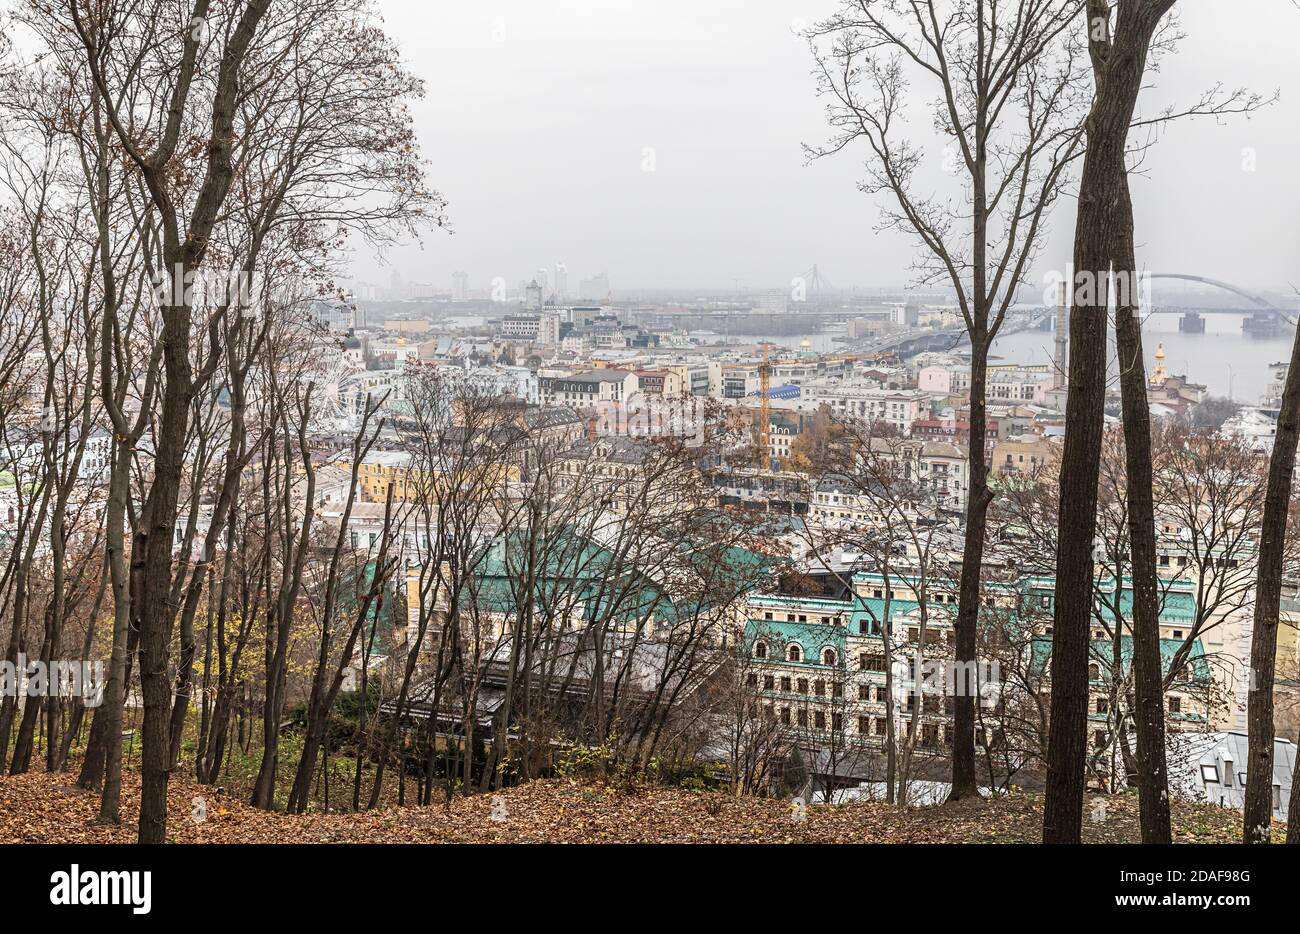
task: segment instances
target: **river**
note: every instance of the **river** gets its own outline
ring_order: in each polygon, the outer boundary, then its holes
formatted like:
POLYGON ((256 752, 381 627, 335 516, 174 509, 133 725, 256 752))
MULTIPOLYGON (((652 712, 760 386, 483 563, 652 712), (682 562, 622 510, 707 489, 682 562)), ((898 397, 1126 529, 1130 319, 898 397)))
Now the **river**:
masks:
MULTIPOLYGON (((1288 361, 1294 333, 1288 331, 1271 338, 1245 336, 1241 330, 1242 315, 1205 314, 1206 332, 1199 334, 1185 334, 1178 331, 1180 316, 1173 313, 1148 316, 1143 328, 1147 372, 1152 369, 1157 345, 1164 343, 1166 369, 1173 375, 1185 375, 1190 381, 1204 384, 1211 395, 1229 397, 1245 404, 1257 404, 1270 380, 1268 368, 1271 363, 1288 361)), ((1048 364, 1052 363, 1053 331, 1031 330, 1009 334, 996 340, 991 351, 994 361, 1025 364, 1048 364)), ((818 353, 833 353, 841 348, 828 333, 807 334, 811 350, 818 353)), ((733 340, 757 341, 762 339, 798 350, 804 335, 759 336, 733 336, 733 340)), ((1112 372, 1114 350, 1112 330, 1112 372)))

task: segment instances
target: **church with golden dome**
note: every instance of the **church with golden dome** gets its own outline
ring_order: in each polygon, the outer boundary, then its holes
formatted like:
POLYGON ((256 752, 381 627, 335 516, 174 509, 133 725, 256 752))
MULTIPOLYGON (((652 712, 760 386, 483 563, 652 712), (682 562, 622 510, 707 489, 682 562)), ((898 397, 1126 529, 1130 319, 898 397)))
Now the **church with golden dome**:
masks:
POLYGON ((1188 409, 1200 403, 1206 394, 1206 389, 1204 385, 1189 382, 1184 375, 1171 375, 1168 371, 1163 343, 1158 343, 1154 357, 1155 361, 1148 379, 1147 400, 1155 413, 1163 415, 1185 415, 1188 409))

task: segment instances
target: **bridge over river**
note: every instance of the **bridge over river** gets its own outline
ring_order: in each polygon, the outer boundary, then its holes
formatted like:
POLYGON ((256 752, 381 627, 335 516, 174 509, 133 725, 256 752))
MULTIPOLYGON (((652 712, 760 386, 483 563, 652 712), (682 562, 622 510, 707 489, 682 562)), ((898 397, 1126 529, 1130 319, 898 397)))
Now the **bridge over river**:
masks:
MULTIPOLYGON (((1295 327, 1295 311, 1279 308, 1262 296, 1224 281, 1198 275, 1178 273, 1146 273, 1144 278, 1188 281, 1211 286, 1245 299, 1247 306, 1195 307, 1172 305, 1153 305, 1145 310, 1144 314, 1180 315, 1179 330, 1185 333, 1205 333, 1206 326, 1203 316, 1214 314, 1242 316, 1242 331, 1247 334, 1262 336, 1277 336, 1284 328, 1295 327)), ((1025 309, 1021 313, 1039 316, 1034 326, 1049 327, 1055 310, 1044 308, 1040 309, 1025 309)))

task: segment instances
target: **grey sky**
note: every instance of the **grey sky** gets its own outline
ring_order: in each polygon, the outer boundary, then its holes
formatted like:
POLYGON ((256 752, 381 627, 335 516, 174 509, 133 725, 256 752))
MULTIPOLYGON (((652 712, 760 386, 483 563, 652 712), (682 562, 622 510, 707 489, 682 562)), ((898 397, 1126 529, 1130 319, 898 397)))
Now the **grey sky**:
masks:
MULTIPOLYGON (((566 262, 570 282, 608 270, 613 287, 778 286, 815 263, 837 285, 890 285, 905 281, 912 246, 899 236, 875 234, 876 206, 854 186, 862 174, 858 151, 806 166, 799 143, 822 141, 825 129, 805 45, 792 36, 792 24, 814 20, 835 7, 829 0, 384 0, 385 21, 429 91, 414 112, 435 185, 447 196, 455 235, 429 234, 422 248, 391 250, 381 268, 364 249, 357 257, 357 277, 385 283, 394 267, 407 279, 447 287, 453 270, 466 269, 473 289, 500 274, 512 285, 539 266, 566 262), (653 149, 654 172, 642 171, 646 148, 653 149)), ((1268 92, 1280 87, 1282 101, 1253 118, 1180 125, 1167 131, 1135 184, 1140 260, 1153 270, 1197 273, 1262 288, 1300 281, 1300 54, 1300 12, 1287 0, 1180 0, 1185 41, 1156 77, 1160 87, 1145 98, 1148 111, 1168 100, 1186 100, 1216 82, 1268 92), (1256 171, 1243 171, 1243 149, 1256 152, 1256 171)), ((1074 204, 1061 202, 1044 267, 1058 267, 1068 254, 1074 204)))

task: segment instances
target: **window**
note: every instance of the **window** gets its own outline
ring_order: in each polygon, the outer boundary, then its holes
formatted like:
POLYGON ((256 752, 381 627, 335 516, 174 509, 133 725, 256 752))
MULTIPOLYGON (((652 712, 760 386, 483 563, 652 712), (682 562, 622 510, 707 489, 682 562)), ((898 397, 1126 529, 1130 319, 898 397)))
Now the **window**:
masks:
POLYGON ((782 724, 787 726, 791 724, 790 710, 787 706, 780 709, 780 719, 782 724))
POLYGON ((756 643, 754 653, 756 658, 765 659, 768 657, 768 648, 765 642, 760 641, 756 643))
POLYGON ((859 657, 859 670, 878 671, 886 671, 885 656, 881 654, 861 653, 859 657))
POLYGON ((938 745, 938 725, 930 723, 928 724, 923 724, 921 744, 927 747, 932 747, 938 745))
POLYGON ((805 709, 799 709, 797 719, 799 727, 807 727, 808 723, 808 711, 805 709))
POLYGON ((1281 791, 1280 784, 1274 784, 1272 787, 1273 792, 1272 801, 1272 808, 1275 810, 1280 810, 1282 806, 1281 797, 1281 791))
POLYGON ((839 682, 834 682, 832 685, 832 697, 839 699, 843 697, 843 683, 839 682))
POLYGON ((1109 708, 1108 699, 1104 697, 1099 697, 1096 701, 1096 713, 1101 714, 1107 714, 1109 708))
POLYGON ((919 629, 915 627, 909 627, 907 631, 908 633, 908 642, 911 644, 917 644, 919 641, 919 629))
POLYGON ((1230 758, 1225 758, 1224 761, 1223 784, 1227 787, 1231 787, 1233 778, 1233 762, 1230 758))
POLYGON ((792 682, 791 677, 785 676, 781 678, 780 683, 781 687, 780 689, 784 692, 790 692, 792 689, 792 682))
POLYGON ((793 662, 800 662, 802 659, 802 651, 800 646, 796 644, 793 644, 788 647, 787 654, 788 661, 793 662))
POLYGON ((774 689, 774 676, 770 674, 764 676, 764 689, 770 691, 774 689))
POLYGON ((825 681, 820 679, 814 682, 814 693, 819 697, 825 697, 826 685, 825 681))
POLYGON ((770 610, 764 613, 764 620, 773 620, 773 614, 770 610))
POLYGON ((747 677, 747 685, 751 687, 757 687, 758 682, 757 673, 750 673, 747 677))
POLYGON ((875 720, 875 734, 878 736, 885 736, 887 733, 887 723, 885 718, 877 717, 875 720))
POLYGON ((858 732, 863 735, 869 734, 871 726, 871 718, 864 716, 858 716, 858 732))
POLYGON ((823 650, 822 657, 822 663, 826 666, 834 666, 837 661, 837 656, 835 650, 831 648, 827 648, 823 650))
POLYGON ((1101 748, 1105 746, 1107 741, 1107 735, 1105 730, 1096 730, 1093 735, 1094 739, 1094 744, 1097 748, 1101 748))
POLYGON ((809 683, 807 678, 799 678, 797 684, 799 693, 807 695, 809 691, 809 683))
POLYGON ((885 687, 876 687, 876 701, 879 703, 885 703, 887 698, 887 692, 885 687))
POLYGON ((1181 712, 1181 698, 1174 696, 1168 697, 1168 708, 1170 713, 1177 713, 1181 712))
POLYGON ((867 685, 858 685, 858 697, 859 701, 870 701, 870 687, 867 685))
POLYGON ((1216 764, 1202 764, 1200 770, 1203 783, 1218 783, 1219 779, 1218 768, 1216 764))
POLYGON ((831 723, 832 721, 832 730, 837 733, 843 731, 843 718, 841 713, 832 713, 831 723))

